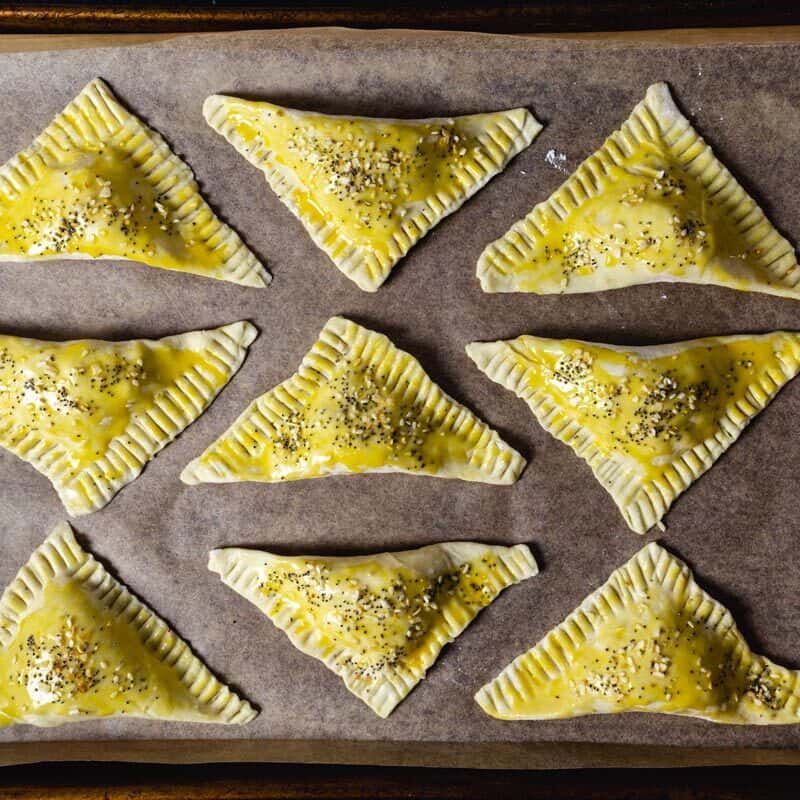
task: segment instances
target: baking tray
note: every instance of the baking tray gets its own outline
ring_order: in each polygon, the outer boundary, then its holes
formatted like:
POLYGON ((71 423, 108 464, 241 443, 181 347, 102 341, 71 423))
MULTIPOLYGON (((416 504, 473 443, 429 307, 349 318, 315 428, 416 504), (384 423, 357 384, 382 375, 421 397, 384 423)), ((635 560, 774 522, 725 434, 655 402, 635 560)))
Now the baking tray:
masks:
MULTIPOLYGON (((18 151, 95 75, 107 80, 125 103, 163 134, 193 167, 210 202, 269 264, 275 283, 261 291, 127 264, 58 262, 0 266, 1 331, 47 338, 158 336, 247 318, 262 331, 243 368, 214 405, 105 509, 74 524, 83 542, 185 637, 213 669, 262 709, 259 719, 244 728, 109 719, 47 730, 20 726, 0 730, 0 762, 102 759, 133 761, 312 761, 481 767, 665 766, 734 763, 800 763, 800 728, 727 727, 684 718, 637 714, 547 722, 506 723, 487 718, 472 701, 473 692, 560 620, 650 538, 633 535, 584 463, 538 427, 524 404, 479 374, 463 352, 466 342, 532 333, 623 343, 652 343, 709 335, 800 328, 800 303, 713 287, 656 285, 586 296, 483 295, 473 274, 480 250, 549 193, 618 126, 655 80, 669 80, 683 109, 788 238, 800 241, 796 138, 800 125, 800 35, 793 29, 538 37, 426 32, 318 29, 187 36, 9 37, 1 41, 3 159, 18 151), (547 127, 507 170, 414 248, 377 295, 363 294, 332 266, 250 166, 204 123, 200 109, 205 96, 217 91, 328 112, 414 117, 528 106, 547 127), (330 478, 287 485, 184 486, 176 479, 182 467, 228 426, 251 399, 291 374, 329 316, 340 313, 380 330, 418 357, 443 388, 479 413, 531 460, 521 480, 511 488, 393 475, 330 478), (337 676, 292 648, 284 635, 204 568, 210 547, 239 544, 286 552, 347 553, 397 549, 450 539, 530 543, 542 567, 541 575, 502 594, 442 656, 427 678, 385 722, 348 693, 337 676)), ((692 565, 701 584, 729 606, 755 649, 788 666, 800 666, 800 617, 794 612, 800 581, 794 503, 800 459, 793 441, 800 404, 799 383, 789 385, 709 473, 676 502, 660 540, 692 565)), ((4 585, 64 513, 47 481, 8 453, 0 452, 0 507, 6 546, 0 577, 4 585)))

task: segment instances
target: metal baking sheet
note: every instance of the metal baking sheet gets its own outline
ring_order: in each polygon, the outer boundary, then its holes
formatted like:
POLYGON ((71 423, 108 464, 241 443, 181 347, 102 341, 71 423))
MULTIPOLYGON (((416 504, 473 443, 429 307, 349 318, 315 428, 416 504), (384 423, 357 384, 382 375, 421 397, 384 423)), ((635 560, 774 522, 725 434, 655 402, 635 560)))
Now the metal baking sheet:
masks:
MULTIPOLYGON (((275 282, 262 291, 120 262, 54 262, 0 265, 0 331, 46 338, 150 338, 249 318, 261 331, 242 369, 212 407, 103 510, 73 524, 84 543, 186 639, 210 667, 262 709, 258 719, 246 727, 205 726, 120 719, 41 729, 19 726, 0 730, 0 762, 87 756, 165 760, 278 759, 525 766, 616 762, 667 763, 670 752, 693 763, 714 762, 724 752, 733 760, 793 760, 800 745, 800 727, 728 727, 685 718, 638 714, 509 724, 487 718, 472 700, 473 692, 548 631, 649 539, 632 534, 586 465, 539 427, 524 403, 484 377, 465 356, 465 343, 529 333, 620 343, 656 343, 700 336, 800 328, 800 302, 693 285, 651 285, 589 296, 483 295, 474 274, 481 249, 548 194, 624 120, 652 81, 668 80, 681 107, 784 234, 800 240, 797 134, 800 129, 800 43, 697 39, 665 34, 662 40, 550 39, 469 34, 329 29, 199 35, 118 47, 109 37, 0 52, 0 160, 20 151, 95 75, 105 78, 124 103, 161 133, 193 168, 210 203, 268 264, 275 282), (218 91, 326 112, 405 117, 438 116, 526 106, 546 125, 540 136, 501 175, 412 249, 377 294, 365 294, 336 270, 251 166, 202 120, 202 101, 218 91), (329 316, 339 313, 383 332, 416 356, 442 387, 498 429, 531 462, 516 486, 499 487, 398 475, 338 477, 281 485, 182 485, 177 476, 255 397, 291 374, 329 316), (541 575, 503 593, 441 657, 426 679, 385 722, 349 693, 338 677, 293 648, 283 633, 206 569, 207 551, 215 546, 244 545, 286 552, 336 554, 399 549, 455 538, 531 545, 542 567, 541 575)), ((753 647, 786 666, 800 667, 800 557, 796 523, 800 381, 788 386, 712 470, 675 503, 658 538, 692 565, 701 584, 729 606, 753 647)), ((4 540, 0 584, 5 585, 65 512, 46 479, 3 450, 0 454, 0 517, 4 540)))

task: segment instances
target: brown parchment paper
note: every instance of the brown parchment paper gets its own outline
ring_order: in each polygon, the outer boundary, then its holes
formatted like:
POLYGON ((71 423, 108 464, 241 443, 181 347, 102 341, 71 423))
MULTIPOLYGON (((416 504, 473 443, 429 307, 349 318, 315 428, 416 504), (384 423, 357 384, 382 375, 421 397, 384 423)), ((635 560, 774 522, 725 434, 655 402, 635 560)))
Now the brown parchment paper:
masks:
MULTIPOLYGON (((513 764, 557 766, 560 754, 597 743, 615 745, 616 764, 639 752, 666 753, 668 748, 736 747, 762 753, 800 747, 800 727, 730 727, 675 717, 632 714, 549 722, 503 723, 483 715, 471 695, 519 653, 531 646, 650 538, 633 535, 586 465, 539 427, 524 403, 484 377, 463 353, 466 342, 533 333, 620 343, 654 343, 707 335, 800 328, 800 302, 712 287, 653 285, 590 296, 483 295, 474 274, 481 249, 548 194, 625 119, 652 81, 669 80, 680 105, 783 233, 800 240, 797 139, 800 128, 800 44, 693 46, 548 40, 468 34, 312 30, 182 37, 154 44, 0 54, 0 160, 22 149, 91 78, 101 75, 127 105, 161 133, 192 166, 209 201, 266 262, 275 277, 271 287, 261 291, 121 262, 57 262, 0 266, 0 331, 46 338, 159 336, 250 318, 261 331, 242 369, 210 409, 101 512, 74 522, 82 541, 186 639, 209 666, 262 709, 257 721, 244 727, 171 724, 128 719, 82 723, 49 730, 20 726, 0 730, 0 761, 95 755, 213 761, 239 752, 246 758, 360 760, 379 742, 383 760, 404 761, 436 744, 440 763, 479 765, 481 753, 504 752, 513 764), (326 112, 408 117, 450 115, 527 105, 547 127, 503 173, 413 249, 377 294, 365 294, 340 274, 268 188, 262 175, 203 122, 203 98, 217 91, 326 112), (182 468, 230 424, 250 400, 291 374, 329 316, 340 313, 383 332, 416 356, 442 387, 499 429, 531 462, 512 488, 394 475, 338 477, 281 485, 184 486, 177 478, 182 468), (441 657, 426 679, 386 721, 380 720, 322 665, 298 652, 267 619, 205 569, 208 549, 231 544, 328 555, 404 548, 451 539, 532 544, 542 575, 503 593, 441 657), (309 743, 349 743, 316 751, 309 743), (106 751, 92 740, 116 740, 106 751)), ((753 647, 787 666, 800 667, 800 526, 797 521, 799 381, 787 387, 712 470, 675 503, 660 539, 692 565, 701 584, 729 606, 753 647)), ((0 520, 4 542, 0 582, 4 586, 65 512, 46 479, 5 451, 0 451, 0 520)))

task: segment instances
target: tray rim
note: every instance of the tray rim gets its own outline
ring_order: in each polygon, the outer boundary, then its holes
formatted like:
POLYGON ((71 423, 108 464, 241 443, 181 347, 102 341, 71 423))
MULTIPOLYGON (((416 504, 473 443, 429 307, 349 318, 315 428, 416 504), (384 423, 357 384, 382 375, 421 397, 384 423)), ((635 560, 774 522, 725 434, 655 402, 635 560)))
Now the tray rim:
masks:
POLYGON ((272 739, 233 740, 226 739, 115 739, 4 743, 0 747, 0 767, 48 762, 113 762, 167 764, 244 763, 330 764, 356 766, 429 767, 472 769, 539 770, 601 768, 672 768, 738 766, 800 766, 800 749, 785 748, 707 747, 607 744, 570 741, 536 742, 500 742, 478 743, 342 740, 272 739))
POLYGON ((339 26, 241 29, 221 31, 199 31, 143 33, 89 33, 83 34, 65 33, 0 33, 0 53, 12 53, 67 49, 88 49, 107 46, 124 47, 158 43, 191 37, 211 40, 232 35, 272 35, 284 33, 300 33, 349 32, 368 36, 391 35, 432 37, 444 35, 458 37, 470 36, 535 39, 556 43, 560 40, 598 45, 619 46, 646 45, 653 46, 697 47, 712 45, 740 45, 757 44, 770 45, 800 43, 800 25, 730 28, 674 28, 631 31, 591 32, 523 33, 516 34, 436 29, 387 28, 369 29, 339 26))

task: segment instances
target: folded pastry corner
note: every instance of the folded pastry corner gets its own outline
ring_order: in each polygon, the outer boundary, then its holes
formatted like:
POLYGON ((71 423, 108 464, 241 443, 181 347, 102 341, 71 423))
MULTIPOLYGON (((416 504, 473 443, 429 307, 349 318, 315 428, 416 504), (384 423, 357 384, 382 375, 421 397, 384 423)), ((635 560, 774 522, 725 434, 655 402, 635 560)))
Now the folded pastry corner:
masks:
POLYGON ((614 132, 598 151, 585 160, 559 189, 483 251, 476 271, 485 292, 532 292, 541 294, 593 292, 661 281, 709 284, 800 299, 800 269, 793 246, 772 226, 764 213, 720 161, 675 104, 665 82, 650 86, 645 97, 618 131, 614 132))
POLYGON ((499 676, 479 690, 474 699, 488 715, 505 720, 539 720, 634 711, 664 713, 702 718, 717 723, 770 725, 800 723, 799 671, 787 669, 751 651, 729 611, 697 585, 688 566, 655 543, 650 543, 609 577, 608 581, 529 651, 515 659, 499 676))
POLYGON ((413 356, 395 347, 387 337, 341 317, 331 318, 293 376, 254 401, 224 434, 186 467, 180 477, 185 483, 251 481, 277 482, 334 475, 373 472, 400 472, 509 485, 519 477, 526 461, 473 413, 446 395, 430 378, 413 356))
POLYGON ((501 547, 468 542, 454 542, 427 546, 420 549, 353 557, 281 556, 262 551, 234 548, 218 549, 210 552, 209 569, 219 574, 224 582, 255 605, 281 630, 300 651, 319 660, 343 679, 347 688, 385 719, 425 676, 445 645, 453 641, 504 588, 537 574, 537 565, 527 546, 501 547))
POLYGON ((800 370, 800 334, 780 331, 762 335, 721 336, 653 346, 617 346, 574 340, 557 340, 525 335, 513 340, 469 344, 466 352, 485 374, 526 401, 542 427, 587 461, 597 479, 611 495, 632 531, 642 534, 661 521, 675 499, 697 479, 736 441, 745 427, 800 370))
POLYGON ((264 287, 271 278, 233 229, 221 222, 203 198, 190 168, 172 151, 162 137, 122 106, 100 78, 91 81, 29 146, 0 167, 0 261, 112 258, 139 262, 154 267, 191 273, 254 287, 264 287))
POLYGON ((0 725, 23 724, 52 726, 84 720, 124 716, 174 721, 231 724, 245 724, 258 713, 211 673, 182 639, 80 546, 67 522, 56 527, 4 591, 0 603, 0 725))
POLYGON ((156 340, 109 341, 89 340, 54 342, 0 335, 0 381, 4 390, 0 395, 0 445, 31 465, 50 480, 70 516, 88 514, 105 506, 119 490, 136 478, 149 460, 201 415, 237 371, 258 331, 250 322, 242 321, 211 330, 195 331, 156 340))
POLYGON ((459 117, 410 120, 334 116, 285 108, 273 104, 217 95, 206 99, 203 110, 208 123, 265 175, 271 188, 308 231, 314 242, 331 258, 335 265, 364 291, 376 291, 386 279, 394 265, 441 219, 455 211, 531 143, 542 127, 525 108, 459 117))

